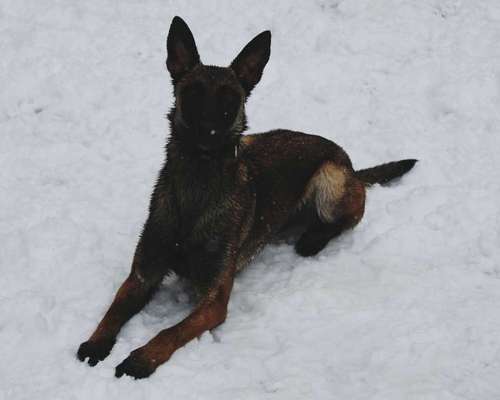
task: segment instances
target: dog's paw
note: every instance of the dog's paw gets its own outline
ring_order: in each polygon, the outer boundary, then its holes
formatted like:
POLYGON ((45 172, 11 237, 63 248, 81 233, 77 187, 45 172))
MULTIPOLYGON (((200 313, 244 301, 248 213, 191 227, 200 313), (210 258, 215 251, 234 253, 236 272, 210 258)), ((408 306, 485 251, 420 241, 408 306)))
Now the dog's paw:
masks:
POLYGON ((145 378, 149 376, 155 371, 157 365, 154 365, 153 360, 151 360, 140 350, 142 349, 137 349, 130 353, 130 355, 116 367, 115 374, 116 377, 119 378, 125 374, 132 377, 136 379, 140 379, 145 378))
POLYGON ((304 234, 295 244, 295 249, 296 253, 303 257, 308 257, 313 256, 320 252, 326 245, 329 241, 321 240, 324 238, 319 238, 313 235, 304 234))
POLYGON ((109 354, 115 342, 115 339, 103 339, 99 340, 90 340, 85 342, 80 345, 77 354, 78 359, 83 362, 88 358, 88 363, 90 366, 94 366, 100 361, 104 360, 109 354))

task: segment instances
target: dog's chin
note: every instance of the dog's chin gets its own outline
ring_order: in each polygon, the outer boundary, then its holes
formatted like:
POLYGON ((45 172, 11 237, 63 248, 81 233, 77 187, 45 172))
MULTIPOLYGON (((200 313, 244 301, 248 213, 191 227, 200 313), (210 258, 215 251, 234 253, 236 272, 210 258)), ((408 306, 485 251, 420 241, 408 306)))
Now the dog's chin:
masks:
POLYGON ((224 142, 216 145, 215 144, 211 145, 204 144, 200 143, 197 144, 196 147, 199 153, 203 155, 213 157, 215 156, 219 156, 225 152, 230 146, 230 142, 224 142))
POLYGON ((217 153, 229 148, 233 145, 234 141, 234 137, 228 136, 221 140, 205 141, 197 141, 196 146, 199 151, 206 153, 217 153))
POLYGON ((197 146, 198 150, 202 151, 203 152, 207 152, 216 151, 218 148, 218 146, 209 145, 198 143, 197 146))

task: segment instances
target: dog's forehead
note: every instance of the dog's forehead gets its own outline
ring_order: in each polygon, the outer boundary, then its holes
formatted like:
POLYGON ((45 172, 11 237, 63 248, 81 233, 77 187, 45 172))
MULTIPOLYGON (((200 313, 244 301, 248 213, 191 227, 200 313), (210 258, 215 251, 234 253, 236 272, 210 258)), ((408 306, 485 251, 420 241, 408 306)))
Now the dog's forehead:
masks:
POLYGON ((208 65, 210 66, 204 66, 203 71, 204 78, 210 81, 215 83, 227 81, 232 81, 230 82, 236 81, 236 77, 234 73, 231 68, 225 67, 214 66, 208 65))
POLYGON ((223 67, 208 65, 201 65, 201 64, 196 67, 193 70, 186 78, 185 83, 187 84, 191 82, 201 82, 209 86, 215 87, 221 85, 233 85, 238 82, 236 76, 234 72, 231 68, 227 67, 223 67))

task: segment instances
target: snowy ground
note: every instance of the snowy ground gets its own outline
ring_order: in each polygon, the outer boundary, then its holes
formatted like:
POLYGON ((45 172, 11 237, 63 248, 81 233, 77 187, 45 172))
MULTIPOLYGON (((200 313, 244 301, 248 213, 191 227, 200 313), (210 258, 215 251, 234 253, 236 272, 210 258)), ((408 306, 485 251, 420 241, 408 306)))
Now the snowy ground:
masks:
POLYGON ((399 0, 235 1, 0 1, 0 355, 0 399, 254 399, 495 400, 500 398, 500 156, 500 2, 496 0, 399 0), (74 358, 78 344, 89 336, 129 269, 133 250, 146 213, 149 194, 162 161, 167 125, 164 115, 172 103, 171 86, 164 66, 166 34, 173 15, 181 15, 191 26, 204 62, 227 65, 247 41, 264 29, 273 30, 272 58, 247 107, 252 132, 281 127, 321 134, 344 146, 358 168, 410 156, 422 160, 411 173, 391 188, 374 187, 369 193, 365 219, 357 228, 330 245, 315 259, 302 260, 286 245, 269 247, 236 281, 226 324, 184 347, 148 380, 114 379, 114 367, 135 348, 185 315, 191 304, 177 282, 167 282, 153 302, 124 329, 110 357, 93 369, 74 358))

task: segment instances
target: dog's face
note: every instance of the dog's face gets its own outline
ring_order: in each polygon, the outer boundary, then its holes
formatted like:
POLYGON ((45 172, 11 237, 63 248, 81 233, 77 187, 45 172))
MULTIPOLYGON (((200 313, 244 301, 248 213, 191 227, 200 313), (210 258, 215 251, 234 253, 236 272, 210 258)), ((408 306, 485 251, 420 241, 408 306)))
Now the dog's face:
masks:
POLYGON ((234 136, 240 134, 246 127, 246 118, 244 108, 245 101, 254 87, 259 81, 270 54, 270 40, 271 36, 269 31, 263 32, 253 39, 239 54, 229 67, 206 66, 201 63, 193 36, 185 22, 180 17, 175 17, 172 22, 167 41, 167 67, 171 75, 175 93, 176 103, 174 114, 174 121, 182 132, 181 140, 186 141, 204 151, 211 151, 219 149, 232 142, 234 136))

